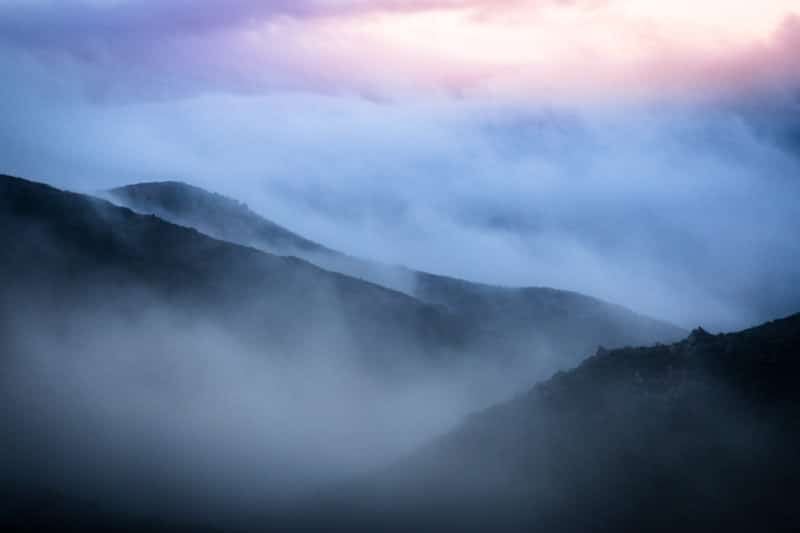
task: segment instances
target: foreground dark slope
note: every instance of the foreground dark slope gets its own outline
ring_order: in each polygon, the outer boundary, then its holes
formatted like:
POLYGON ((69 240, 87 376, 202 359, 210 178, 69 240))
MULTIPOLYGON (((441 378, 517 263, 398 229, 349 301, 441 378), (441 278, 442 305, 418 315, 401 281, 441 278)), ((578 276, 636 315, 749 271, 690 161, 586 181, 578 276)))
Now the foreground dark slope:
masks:
MULTIPOLYGON (((735 334, 713 336, 699 330, 683 341, 673 345, 599 352, 573 371, 559 374, 512 401, 472 416, 457 430, 380 473, 299 507, 297 512, 270 514, 239 526, 241 531, 673 531, 798 531, 800 515, 794 500, 800 478, 797 450, 800 443, 800 397, 796 388, 800 351, 800 314, 735 334)), ((104 512, 59 494, 22 500, 3 519, 19 530, 140 531, 184 531, 170 523, 104 512)))
POLYGON ((462 427, 367 482, 361 482, 347 495, 328 502, 324 519, 303 522, 312 528, 426 530, 657 531, 798 531, 800 515, 794 500, 800 481, 797 455, 800 444, 800 394, 796 385, 800 364, 800 314, 739 333, 714 336, 697 329, 687 340, 671 345, 599 352, 573 371, 558 374, 515 400, 470 417, 462 427))
POLYGON ((385 371, 404 364, 403 357, 425 356, 427 364, 451 351, 465 349, 472 334, 452 313, 418 301, 406 295, 341 275, 328 272, 296 258, 279 257, 208 237, 192 229, 174 225, 152 216, 145 216, 87 196, 65 192, 44 185, 0 175, 0 273, 2 284, 0 310, 13 314, 24 308, 56 318, 84 308, 126 310, 135 313, 148 306, 166 305, 184 311, 187 320, 204 319, 231 330, 247 345, 277 347, 289 352, 301 350, 323 327, 333 323, 347 348, 385 371))
POLYGON ((540 356, 540 371, 545 372, 577 364, 580 356, 600 345, 615 347, 673 341, 682 337, 686 333, 669 324, 638 315, 625 308, 573 292, 544 288, 503 288, 425 273, 350 257, 308 240, 258 215, 239 202, 192 186, 177 182, 157 182, 131 185, 109 191, 111 200, 141 212, 152 213, 167 220, 194 228, 213 237, 284 255, 297 255, 322 267, 369 281, 404 292, 430 304, 442 305, 459 314, 469 329, 491 332, 490 349, 523 357, 535 354, 540 356))

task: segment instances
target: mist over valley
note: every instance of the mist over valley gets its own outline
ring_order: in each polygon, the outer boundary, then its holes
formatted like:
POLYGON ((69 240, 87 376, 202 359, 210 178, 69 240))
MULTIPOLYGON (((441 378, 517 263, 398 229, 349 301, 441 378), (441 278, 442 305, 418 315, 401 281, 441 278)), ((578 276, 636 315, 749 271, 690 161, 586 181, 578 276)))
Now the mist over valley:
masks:
POLYGON ((0 530, 11 531, 137 532, 384 531, 395 532, 798 531, 800 520, 793 496, 800 482, 800 402, 797 383, 800 346, 800 8, 795 1, 489 0, 63 0, 59 1, 0 0, 0 433, 0 530))

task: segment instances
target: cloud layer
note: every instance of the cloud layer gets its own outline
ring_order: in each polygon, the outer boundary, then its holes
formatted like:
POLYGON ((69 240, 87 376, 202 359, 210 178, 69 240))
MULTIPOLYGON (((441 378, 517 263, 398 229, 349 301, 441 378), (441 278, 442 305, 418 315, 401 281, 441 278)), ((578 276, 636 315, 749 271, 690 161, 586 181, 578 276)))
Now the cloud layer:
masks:
POLYGON ((181 179, 246 200, 264 215, 307 236, 347 252, 412 267, 499 284, 544 285, 585 291, 688 326, 739 327, 800 309, 798 245, 792 237, 798 220, 800 127, 800 22, 793 2, 673 2, 668 5, 647 0, 527 1, 231 1, 71 0, 67 2, 0 1, 0 68, 8 75, 0 88, 0 170, 86 191, 142 180, 181 179))
POLYGON ((258 91, 267 88, 301 88, 327 92, 351 91, 382 95, 421 90, 487 92, 491 94, 552 97, 566 93, 584 98, 645 92, 716 90, 757 83, 776 85, 798 70, 797 6, 789 0, 776 0, 765 6, 757 2, 728 3, 717 0, 700 4, 686 0, 669 3, 623 0, 538 1, 434 0, 405 1, 383 0, 236 0, 228 2, 217 0, 70 0, 63 2, 6 0, 0 4, 0 42, 48 62, 69 61, 104 69, 106 85, 141 96, 162 97, 215 89, 258 91), (182 80, 154 89, 151 77, 182 80))

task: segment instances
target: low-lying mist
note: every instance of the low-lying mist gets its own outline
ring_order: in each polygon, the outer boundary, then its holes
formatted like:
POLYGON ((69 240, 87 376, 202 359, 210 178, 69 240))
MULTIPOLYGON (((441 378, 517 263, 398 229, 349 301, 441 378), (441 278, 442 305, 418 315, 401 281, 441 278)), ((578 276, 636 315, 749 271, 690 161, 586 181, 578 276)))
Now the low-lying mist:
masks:
POLYGON ((3 397, 7 459, 2 462, 4 478, 65 493, 77 498, 130 512, 171 514, 209 519, 254 513, 290 502, 335 482, 341 482, 398 459, 428 440, 450 429, 467 413, 511 394, 515 388, 487 369, 463 367, 463 371, 419 373, 414 380, 385 380, 366 370, 346 348, 342 332, 334 334, 321 323, 310 326, 305 350, 288 355, 267 344, 258 348, 242 343, 223 328, 140 293, 127 293, 123 307, 111 302, 89 307, 78 304, 70 314, 48 313, 23 296, 4 314, 5 332, 0 390, 3 397))

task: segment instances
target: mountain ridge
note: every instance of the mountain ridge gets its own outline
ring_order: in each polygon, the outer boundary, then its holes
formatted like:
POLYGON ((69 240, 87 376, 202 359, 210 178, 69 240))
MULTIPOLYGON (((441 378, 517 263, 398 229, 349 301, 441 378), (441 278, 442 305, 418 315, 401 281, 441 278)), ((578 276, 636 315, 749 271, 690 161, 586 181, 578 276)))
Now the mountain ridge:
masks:
POLYGON ((280 232, 278 238, 268 235, 272 228, 286 229, 251 211, 235 200, 180 182, 148 182, 121 187, 106 192, 113 201, 147 213, 153 213, 172 222, 192 227, 217 238, 250 246, 281 255, 296 255, 321 267, 399 291, 432 305, 441 305, 464 316, 470 323, 470 328, 486 328, 496 332, 509 350, 519 353, 531 350, 552 351, 557 344, 560 351, 572 354, 571 364, 577 363, 579 355, 601 344, 614 346, 633 345, 655 341, 670 341, 685 335, 685 331, 671 324, 638 314, 623 306, 575 292, 545 287, 499 287, 362 260, 331 249, 290 232, 299 246, 281 247, 278 241, 288 242, 280 232), (572 341, 570 331, 593 331, 592 336, 607 337, 611 340, 590 344, 572 341), (618 324, 634 324, 639 334, 632 335, 618 324))
MULTIPOLYGON (((169 224, 154 216, 140 215, 126 208, 116 207, 101 200, 12 177, 0 176, 0 216, 6 217, 5 240, 18 246, 7 245, 6 252, 38 253, 42 240, 36 230, 43 228, 56 241, 68 241, 88 257, 66 256, 81 262, 79 266, 67 268, 71 282, 77 282, 74 276, 82 277, 85 283, 92 282, 85 277, 107 265, 121 270, 146 283, 155 284, 168 294, 190 296, 195 284, 202 289, 208 288, 221 303, 246 296, 241 292, 266 281, 271 289, 280 292, 282 281, 269 281, 276 273, 285 278, 289 286, 294 282, 310 283, 319 277, 339 293, 356 295, 363 290, 367 291, 366 298, 378 302, 389 299, 430 320, 447 320, 442 312, 405 294, 373 284, 364 283, 340 274, 328 272, 298 258, 276 256, 254 249, 211 238, 193 228, 169 224), (163 279, 159 277, 159 268, 178 270, 163 279), (15 227, 30 238, 16 240, 15 227), (235 289, 236 296, 225 293, 229 289, 235 289), (201 278, 191 279, 198 272, 201 278)), ((38 269, 49 269, 52 265, 42 258, 26 257, 30 267, 14 273, 21 276, 34 276, 38 269)), ((4 266, 10 268, 24 266, 8 260, 4 266)), ((357 312, 357 307, 351 306, 351 311, 357 312)))
MULTIPOLYGON (((662 345, 652 336, 645 347, 613 347, 620 338, 594 315, 610 313, 607 305, 585 311, 547 298, 563 296, 560 292, 533 291, 543 299, 532 303, 512 290, 509 302, 475 288, 476 294, 446 285, 447 298, 466 298, 468 309, 428 304, 408 295, 319 268, 299 258, 270 255, 93 198, 17 178, 0 176, 0 332, 6 340, 3 368, 28 354, 18 347, 38 346, 43 335, 55 338, 56 361, 91 347, 90 328, 109 335, 112 355, 118 346, 121 325, 138 322, 144 308, 168 308, 130 339, 138 362, 154 327, 166 328, 166 352, 156 352, 156 361, 195 337, 196 328, 177 336, 186 324, 213 325, 233 335, 237 343, 221 345, 226 350, 246 346, 265 358, 285 350, 289 361, 311 349, 338 356, 342 331, 350 341, 340 345, 382 378, 381 386, 399 385, 401 391, 420 376, 451 375, 465 357, 496 364, 509 394, 513 378, 527 369, 502 366, 503 358, 517 347, 503 346, 504 336, 540 316, 550 316, 548 341, 568 344, 548 379, 486 409, 484 401, 457 427, 384 467, 283 510, 248 516, 241 529, 370 530, 616 531, 731 530, 795 530, 800 518, 786 497, 800 485, 800 467, 795 459, 800 439, 800 408, 795 383, 800 367, 800 314, 735 333, 712 335, 699 327, 677 342, 662 345), (475 330, 485 314, 504 310, 506 304, 516 311, 506 331, 475 330), (595 353, 570 371, 569 351, 595 344, 578 356, 595 353), (88 324, 74 318, 91 311, 88 324), (332 337, 322 326, 336 324, 332 337)), ((158 516, 145 522, 81 501, 67 490, 41 500, 5 484, 12 497, 0 520, 22 530, 57 528, 68 522, 80 530, 175 530, 158 516)), ((50 473, 38 466, 58 462, 60 438, 47 439, 43 456, 37 456, 25 431, 38 420, 30 410, 14 411, 19 399, 10 385, 0 372, 0 396, 6 409, 10 437, 2 449, 19 460, 0 465, 2 476, 29 463, 36 478, 50 473)), ((45 404, 45 429, 52 427, 51 410, 83 389, 67 387, 65 397, 34 396, 33 406, 45 404)), ((103 430, 79 437, 79 457, 103 430)), ((643 327, 612 315, 604 319, 622 329, 643 327)), ((180 384, 145 372, 148 387, 165 379, 167 389, 180 384)), ((246 464, 248 472, 271 458, 259 447, 258 465, 246 464)), ((181 455, 196 439, 180 442, 181 455)), ((143 486, 154 492, 149 474, 143 486)), ((232 354, 224 352, 221 360, 228 365, 232 354)), ((363 454, 355 437, 347 440, 363 454)), ((381 418, 366 420, 384 428, 381 418)), ((188 355, 199 345, 189 343, 188 355)))

